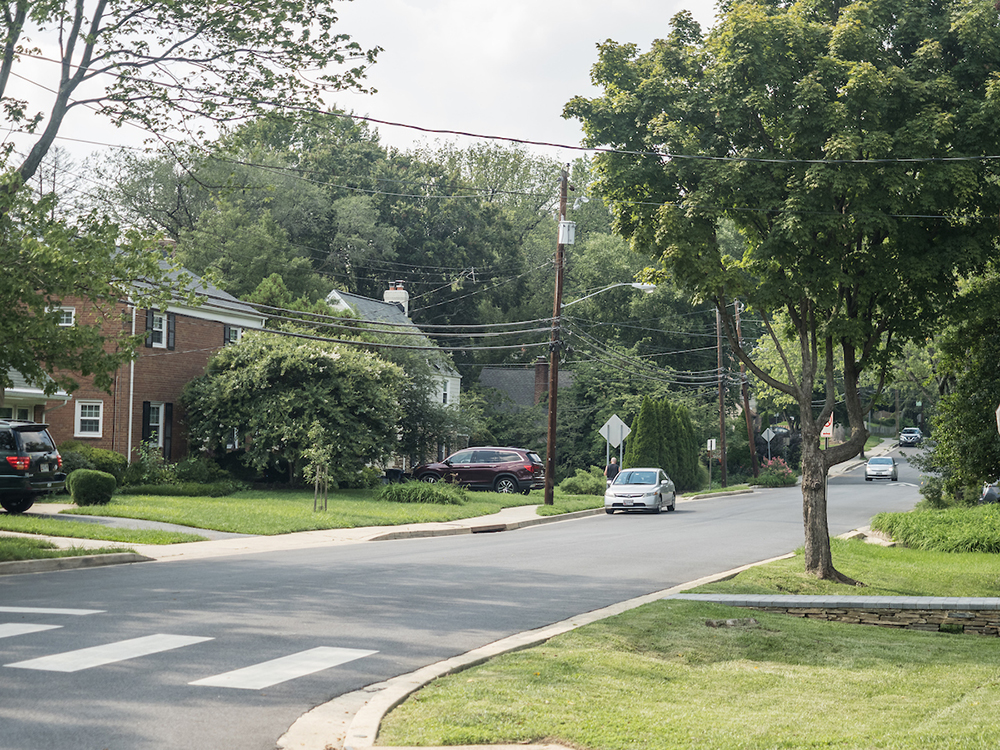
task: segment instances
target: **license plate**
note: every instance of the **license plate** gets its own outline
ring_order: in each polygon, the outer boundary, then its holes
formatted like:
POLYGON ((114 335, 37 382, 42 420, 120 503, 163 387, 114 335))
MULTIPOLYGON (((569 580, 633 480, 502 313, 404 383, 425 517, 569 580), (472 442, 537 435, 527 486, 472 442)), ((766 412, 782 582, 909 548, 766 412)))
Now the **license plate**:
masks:
POLYGON ((41 473, 49 473, 50 471, 50 465, 46 463, 44 463, 39 465, 39 469, 41 473))
POLYGON ((634 502, 632 498, 625 498, 624 501, 624 505, 627 506, 632 506, 634 502))

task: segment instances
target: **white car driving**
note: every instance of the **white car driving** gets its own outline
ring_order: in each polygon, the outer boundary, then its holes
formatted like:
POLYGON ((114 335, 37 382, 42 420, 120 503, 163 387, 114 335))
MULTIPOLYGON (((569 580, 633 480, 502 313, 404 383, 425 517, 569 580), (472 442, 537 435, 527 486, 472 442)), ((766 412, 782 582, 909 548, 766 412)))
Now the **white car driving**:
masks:
POLYGON ((675 511, 676 495, 674 483, 661 468, 630 468, 621 470, 608 487, 605 494, 605 509, 607 514, 612 514, 617 510, 628 511, 633 510, 659 514, 665 507, 667 511, 675 511))

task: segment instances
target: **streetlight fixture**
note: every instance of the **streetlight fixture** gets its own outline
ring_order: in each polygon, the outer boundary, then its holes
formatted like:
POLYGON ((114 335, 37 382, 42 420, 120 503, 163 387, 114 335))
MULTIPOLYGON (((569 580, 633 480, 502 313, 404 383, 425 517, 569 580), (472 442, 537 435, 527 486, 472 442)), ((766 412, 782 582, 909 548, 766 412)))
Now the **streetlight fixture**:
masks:
POLYGON ((567 173, 564 169, 562 176, 560 215, 563 219, 560 223, 560 233, 556 256, 556 280, 552 330, 550 344, 549 384, 548 397, 548 419, 544 503, 551 506, 554 502, 554 481, 556 461, 555 452, 558 379, 559 351, 562 345, 561 336, 561 311, 569 306, 614 288, 629 286, 647 293, 653 292, 657 286, 649 283, 631 282, 622 282, 610 285, 578 299, 564 304, 562 298, 563 244, 572 244, 573 240, 572 232, 565 233, 563 227, 565 214, 567 183, 567 173))
POLYGON ((621 282, 606 287, 567 303, 562 304, 561 307, 563 309, 578 302, 588 299, 611 289, 625 286, 629 286, 635 289, 642 291, 647 294, 652 293, 656 288, 656 284, 636 282, 621 282))

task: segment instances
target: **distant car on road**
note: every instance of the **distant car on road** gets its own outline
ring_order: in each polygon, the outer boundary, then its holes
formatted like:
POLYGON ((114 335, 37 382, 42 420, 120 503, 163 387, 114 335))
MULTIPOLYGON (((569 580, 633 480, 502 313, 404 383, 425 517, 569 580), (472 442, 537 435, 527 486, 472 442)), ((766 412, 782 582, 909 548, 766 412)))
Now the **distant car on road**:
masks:
POLYGON ((892 481, 898 481, 898 467, 893 457, 877 456, 869 459, 866 465, 865 472, 865 481, 872 481, 875 479, 889 479, 892 481))
POLYGON ((635 510, 659 514, 664 507, 668 511, 675 511, 676 493, 674 483, 661 468, 630 468, 621 470, 608 487, 605 496, 605 509, 607 514, 612 514, 617 510, 627 511, 635 510))
POLYGON ((906 446, 917 446, 921 444, 923 437, 921 430, 915 427, 908 427, 910 428, 905 428, 901 431, 898 442, 901 447, 906 446))
POLYGON ((1000 503, 1000 480, 984 483, 982 493, 978 504, 985 504, 1000 503))

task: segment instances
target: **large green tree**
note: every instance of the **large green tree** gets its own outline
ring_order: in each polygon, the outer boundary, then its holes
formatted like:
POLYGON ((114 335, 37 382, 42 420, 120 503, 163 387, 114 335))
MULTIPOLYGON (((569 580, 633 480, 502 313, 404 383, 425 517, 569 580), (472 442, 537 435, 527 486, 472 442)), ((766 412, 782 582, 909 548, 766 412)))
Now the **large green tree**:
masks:
POLYGON ((95 109, 116 125, 135 124, 160 137, 177 124, 197 134, 208 121, 224 122, 290 105, 319 106, 324 92, 339 88, 360 88, 366 66, 374 61, 377 49, 366 51, 335 29, 337 17, 328 0, 242 0, 228 4, 122 0, 11 0, 0 15, 0 109, 8 127, 30 137, 25 156, 15 153, 12 139, 0 148, 0 261, 6 271, 0 290, 3 324, 0 386, 9 386, 8 369, 18 370, 31 382, 50 390, 58 385, 74 386, 69 376, 46 381, 45 375, 63 368, 94 377, 103 385, 116 364, 134 355, 127 336, 114 330, 116 321, 61 326, 53 310, 68 296, 88 298, 98 306, 98 316, 108 314, 111 302, 127 299, 142 305, 178 283, 136 237, 120 237, 117 227, 94 214, 73 224, 57 220, 52 195, 31 197, 32 182, 73 110, 95 109), (32 102, 19 98, 15 87, 24 79, 35 85, 32 102), (42 111, 37 109, 41 90, 52 92, 42 111), (134 287, 139 280, 151 295, 134 287))
POLYGON ((565 112, 583 121, 588 144, 616 149, 597 157, 598 189, 614 209, 617 226, 637 247, 651 249, 666 271, 719 309, 734 352, 759 378, 797 400, 802 423, 802 483, 806 570, 824 579, 848 580, 835 569, 830 553, 825 477, 830 467, 859 453, 866 437, 860 382, 863 371, 883 369, 905 341, 925 335, 955 292, 958 276, 976 271, 997 249, 996 209, 1000 188, 989 156, 1000 154, 1000 27, 994 6, 984 0, 822 1, 741 0, 723 5, 717 26, 706 36, 687 12, 674 17, 670 34, 642 55, 630 44, 603 43, 592 79, 605 93, 595 99, 575 98, 565 112), (788 356, 780 379, 761 369, 736 340, 730 302, 737 296, 762 317, 779 353, 795 348, 799 366, 788 356), (846 443, 821 450, 819 431, 841 397, 845 401, 852 435, 846 443), (718 231, 721 220, 729 218, 747 242, 741 255, 728 255, 720 246, 718 231), (838 353, 843 363, 843 391, 837 390, 833 364, 838 353), (814 385, 822 374, 825 387, 820 407, 813 406, 814 385), (779 331, 769 321, 781 311, 789 323, 779 331))
POLYGON ((194 444, 220 450, 237 435, 246 448, 245 461, 259 471, 282 462, 292 482, 300 475, 304 451, 314 444, 309 433, 316 421, 323 427, 325 443, 335 446, 334 478, 352 475, 369 463, 385 459, 396 447, 399 411, 398 393, 406 378, 400 369, 371 353, 264 332, 248 332, 238 345, 225 347, 209 363, 206 374, 189 383, 183 398, 189 413, 189 434, 194 444))

